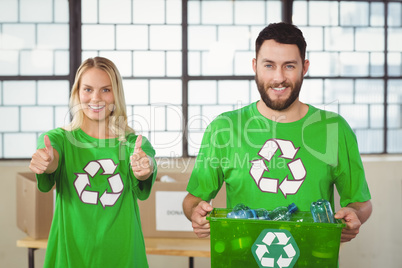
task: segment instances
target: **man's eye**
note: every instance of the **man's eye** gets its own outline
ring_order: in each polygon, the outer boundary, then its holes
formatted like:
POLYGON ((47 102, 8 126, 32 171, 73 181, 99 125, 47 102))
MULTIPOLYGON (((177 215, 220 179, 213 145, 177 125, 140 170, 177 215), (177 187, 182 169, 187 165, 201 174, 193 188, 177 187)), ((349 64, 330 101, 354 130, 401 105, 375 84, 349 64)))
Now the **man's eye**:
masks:
POLYGON ((289 69, 294 69, 296 67, 292 65, 287 65, 286 68, 289 69))

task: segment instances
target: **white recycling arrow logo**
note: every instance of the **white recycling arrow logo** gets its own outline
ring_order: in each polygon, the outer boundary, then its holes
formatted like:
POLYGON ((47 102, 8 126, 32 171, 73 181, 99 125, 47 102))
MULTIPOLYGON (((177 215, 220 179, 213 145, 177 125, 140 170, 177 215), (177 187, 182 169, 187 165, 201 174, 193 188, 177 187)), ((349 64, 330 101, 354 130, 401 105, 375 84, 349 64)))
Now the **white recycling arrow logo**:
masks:
POLYGON ((74 186, 80 199, 84 203, 97 205, 99 200, 104 208, 107 206, 113 206, 116 202, 120 196, 124 188, 124 185, 119 173, 115 174, 114 173, 117 167, 117 166, 112 159, 103 159, 89 162, 84 168, 85 173, 76 173, 76 179, 74 182, 74 186), (99 199, 99 193, 95 191, 90 191, 86 189, 89 185, 91 188, 90 177, 93 178, 97 174, 100 169, 104 170, 103 171, 102 175, 113 175, 107 178, 112 191, 111 193, 106 190, 103 193, 99 199))
POLYGON ((306 176, 306 170, 300 158, 296 159, 295 158, 299 148, 295 148, 291 141, 278 139, 268 139, 257 154, 262 158, 250 161, 252 165, 249 173, 259 188, 262 192, 277 193, 279 188, 285 197, 290 194, 293 195, 299 190, 306 176), (293 160, 287 164, 290 171, 294 179, 295 180, 289 180, 287 175, 278 187, 279 179, 263 177, 265 171, 270 172, 264 161, 270 162, 279 149, 282 154, 278 157, 291 160, 293 160))
POLYGON ((276 230, 264 229, 261 233, 252 247, 252 252, 254 256, 260 267, 277 267, 282 268, 289 267, 293 267, 297 260, 300 254, 299 249, 294 239, 288 230, 276 230))

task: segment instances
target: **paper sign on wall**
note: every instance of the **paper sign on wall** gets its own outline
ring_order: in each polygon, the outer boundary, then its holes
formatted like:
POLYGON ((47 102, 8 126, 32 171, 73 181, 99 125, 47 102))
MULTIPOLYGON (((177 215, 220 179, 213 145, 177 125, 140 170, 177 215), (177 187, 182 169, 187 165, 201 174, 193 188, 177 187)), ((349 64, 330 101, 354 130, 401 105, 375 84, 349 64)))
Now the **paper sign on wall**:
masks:
POLYGON ((186 191, 156 191, 155 194, 156 211, 155 209, 156 217, 156 231, 193 231, 191 223, 185 216, 182 207, 182 203, 187 193, 186 191))

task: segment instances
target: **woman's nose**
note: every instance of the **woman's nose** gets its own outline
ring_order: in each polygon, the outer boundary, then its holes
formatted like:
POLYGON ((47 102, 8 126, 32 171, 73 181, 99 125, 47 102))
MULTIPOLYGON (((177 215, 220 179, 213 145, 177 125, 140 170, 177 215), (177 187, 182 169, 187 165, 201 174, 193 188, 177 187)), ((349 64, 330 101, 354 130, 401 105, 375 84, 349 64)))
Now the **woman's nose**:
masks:
POLYGON ((100 100, 101 98, 100 91, 96 90, 95 90, 92 95, 92 99, 95 100, 100 100))

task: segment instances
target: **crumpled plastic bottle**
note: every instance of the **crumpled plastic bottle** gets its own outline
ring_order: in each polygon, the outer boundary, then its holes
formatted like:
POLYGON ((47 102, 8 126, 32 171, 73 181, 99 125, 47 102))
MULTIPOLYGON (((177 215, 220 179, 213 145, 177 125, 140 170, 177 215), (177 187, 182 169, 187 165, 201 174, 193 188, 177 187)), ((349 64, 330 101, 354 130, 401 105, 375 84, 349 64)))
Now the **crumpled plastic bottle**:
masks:
POLYGON ((258 209, 251 209, 247 206, 241 203, 239 203, 234 207, 232 211, 227 214, 227 218, 242 219, 255 219, 266 220, 270 220, 268 211, 267 210, 262 208, 258 209))
POLYGON ((269 218, 274 221, 290 221, 291 218, 293 213, 294 213, 298 210, 297 206, 293 203, 288 206, 289 207, 281 206, 276 208, 272 211, 269 214, 269 218))

